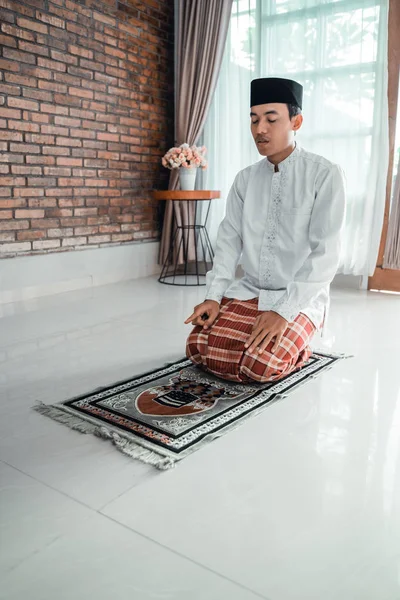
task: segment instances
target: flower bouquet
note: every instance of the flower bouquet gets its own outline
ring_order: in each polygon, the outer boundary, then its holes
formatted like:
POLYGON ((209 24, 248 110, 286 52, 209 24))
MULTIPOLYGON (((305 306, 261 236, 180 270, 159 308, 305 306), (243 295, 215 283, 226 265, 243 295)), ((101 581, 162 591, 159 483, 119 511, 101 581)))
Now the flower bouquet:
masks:
POLYGON ((178 147, 173 147, 166 153, 162 159, 162 165, 170 170, 180 168, 180 182, 182 190, 194 190, 197 168, 201 168, 203 170, 207 168, 207 162, 204 156, 207 150, 205 146, 198 148, 196 145, 190 146, 186 142, 178 147))

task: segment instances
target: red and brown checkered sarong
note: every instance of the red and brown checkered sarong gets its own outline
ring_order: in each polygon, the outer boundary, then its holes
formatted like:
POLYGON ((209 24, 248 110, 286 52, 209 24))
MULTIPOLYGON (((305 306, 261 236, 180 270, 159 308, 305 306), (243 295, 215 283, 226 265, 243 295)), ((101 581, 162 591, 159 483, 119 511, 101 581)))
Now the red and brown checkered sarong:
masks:
POLYGON ((265 382, 277 380, 302 367, 312 354, 309 344, 316 330, 315 326, 306 315, 300 313, 294 321, 288 325, 277 351, 272 353, 273 342, 270 343, 263 353, 259 354, 257 348, 251 353, 244 346, 251 333, 256 319, 261 313, 258 309, 258 298, 245 301, 223 298, 220 313, 211 329, 204 331, 202 327, 196 326, 188 337, 186 348, 187 357, 206 370, 224 379, 239 382, 248 382, 252 381, 265 382))

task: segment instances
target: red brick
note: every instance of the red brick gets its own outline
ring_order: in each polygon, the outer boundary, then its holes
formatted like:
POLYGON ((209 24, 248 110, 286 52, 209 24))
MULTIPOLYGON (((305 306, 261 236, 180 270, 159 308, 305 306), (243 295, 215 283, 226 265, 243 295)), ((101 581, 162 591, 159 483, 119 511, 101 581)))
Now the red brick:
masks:
POLYGON ((26 200, 13 198, 13 199, 0 200, 0 208, 22 208, 26 206, 27 202, 26 200))
POLYGON ((39 229, 49 229, 58 227, 59 223, 58 219, 50 219, 44 218, 39 220, 33 219, 31 221, 31 226, 34 230, 36 228, 39 229))
POLYGON ((99 215, 91 219, 90 216, 87 220, 88 225, 95 225, 106 224, 110 223, 110 217, 107 215, 105 215, 101 216, 99 215))
MULTIPOLYGON (((0 187, 0 197, 6 197, 11 195, 11 188, 7 187, 0 187)), ((0 144, 2 143, 1 141, 0 144)))
POLYGON ((71 10, 87 17, 91 17, 91 13, 92 14, 90 10, 75 2, 69 1, 71 0, 66 0, 66 1, 65 5, 67 9, 71 10))
POLYGON ((27 231, 21 231, 17 233, 17 239, 20 241, 27 241, 27 240, 31 241, 35 240, 42 239, 46 237, 46 233, 42 230, 43 231, 35 230, 29 230, 27 231))
POLYGON ((51 135, 45 135, 33 133, 28 133, 24 135, 27 142, 41 144, 54 144, 55 140, 55 136, 51 135))
POLYGON ((18 186, 25 185, 25 178, 21 177, 9 177, 5 176, 7 177, 0 177, 0 187, 11 186, 18 186))
POLYGON ((64 156, 68 156, 70 153, 70 149, 68 148, 49 146, 44 146, 43 149, 43 154, 45 155, 64 156))
POLYGON ((39 177, 37 178, 28 178, 28 185, 34 187, 55 187, 56 183, 56 179, 55 178, 45 177, 39 177))
POLYGON ((67 117, 62 117, 56 116, 55 119, 55 124, 58 125, 62 125, 68 127, 81 127, 82 123, 83 122, 79 119, 75 119, 67 117))
POLYGON ((58 228, 54 229, 51 229, 47 230, 47 235, 49 238, 53 238, 70 237, 74 235, 74 230, 71 228, 58 228))
POLYGON ((16 210, 15 213, 15 218, 18 219, 40 219, 44 217, 45 215, 45 211, 43 210, 31 210, 27 209, 25 210, 16 210))
POLYGON ((38 57, 38 65, 45 68, 58 71, 61 72, 65 72, 67 68, 65 64, 58 61, 40 57, 38 57))
POLYGON ((80 25, 78 25, 74 23, 67 22, 66 24, 66 28, 68 32, 71 32, 84 37, 88 37, 88 30, 87 28, 80 25))
POLYGON ((0 140, 4 140, 21 141, 23 140, 23 134, 16 131, 1 131, 0 129, 0 140))
POLYGON ((13 211, 11 210, 1 210, 0 213, 0 220, 7 219, 12 219, 13 217, 13 211))
POLYGON ((85 245, 87 242, 86 237, 74 237, 72 238, 67 238, 62 240, 62 246, 65 247, 72 247, 85 245))
POLYGON ((53 26, 54 27, 65 29, 65 21, 57 17, 52 16, 42 12, 43 11, 36 11, 36 17, 38 20, 53 26))
POLYGON ((71 137, 75 138, 88 139, 95 139, 96 135, 95 131, 80 129, 76 129, 78 130, 71 130, 71 137))
POLYGON ((74 167, 78 167, 82 166, 82 162, 83 162, 81 158, 69 158, 59 157, 61 158, 57 158, 57 165, 68 166, 74 167))
POLYGON ((56 106, 48 104, 43 104, 42 102, 41 107, 41 111, 54 114, 63 115, 68 115, 68 108, 60 106, 56 106))
POLYGON ((24 187, 22 188, 15 188, 14 191, 14 196, 17 197, 44 196, 44 190, 33 188, 24 187))
POLYGON ((16 221, 15 219, 8 221, 1 221, 0 224, 0 230, 3 231, 15 231, 29 228, 29 221, 16 221))
POLYGON ((52 100, 52 96, 51 92, 39 91, 35 89, 24 89, 23 92, 24 97, 30 98, 46 102, 51 102, 52 100))
POLYGON ((128 223, 130 224, 121 224, 121 231, 124 232, 134 232, 140 230, 140 225, 136 224, 128 223))
POLYGON ((93 97, 93 92, 89 90, 85 90, 81 88, 76 88, 70 87, 68 91, 70 92, 68 93, 74 96, 78 96, 84 98, 88 98, 92 99, 93 97))
MULTIPOLYGON (((52 79, 53 74, 50 70, 36 66, 25 64, 21 64, 21 72, 25 75, 32 76, 36 78, 43 79, 48 79, 48 80, 52 79)), ((39 56, 38 60, 47 60, 40 57, 39 56)))
POLYGON ((7 46, 9 46, 15 48, 17 47, 17 43, 15 39, 12 37, 5 35, 0 35, 0 45, 7 46))
POLYGON ((108 25, 116 27, 116 19, 95 11, 93 11, 93 18, 96 20, 108 25))
POLYGON ((88 243, 91 244, 99 244, 106 243, 111 241, 111 236, 109 235, 96 235, 94 236, 88 236, 88 243))
MULTIPOLYGON (((0 107, 0 117, 8 118, 13 119, 20 119, 21 117, 21 111, 19 110, 14 110, 6 108, 0 107)), ((11 99, 12 98, 8 99, 11 100, 11 99)))
POLYGON ((105 141, 118 142, 120 137, 118 134, 114 134, 108 133, 99 132, 97 135, 97 139, 101 141, 105 141))
POLYGON ((18 63, 26 63, 34 65, 37 59, 32 54, 9 48, 5 47, 3 49, 3 56, 7 59, 18 61, 18 63))
POLYGON ((33 250, 45 250, 54 249, 60 247, 61 243, 60 240, 44 240, 42 241, 34 241, 33 244, 33 250))
POLYGON ((50 176, 63 177, 67 176, 67 177, 71 175, 71 169, 67 168, 57 167, 44 167, 44 175, 46 176, 50 176))
POLYGON ((10 243, 0 244, 0 253, 14 253, 27 252, 31 250, 31 244, 28 242, 23 242, 21 243, 10 243))
POLYGON ((25 41, 20 41, 19 44, 19 49, 23 50, 26 52, 32 52, 32 53, 47 57, 49 54, 49 49, 44 46, 27 42, 25 41))
POLYGON ((56 140, 56 144, 62 146, 68 146, 81 147, 83 142, 79 141, 81 140, 64 137, 57 137, 56 140))
POLYGON ((42 125, 41 128, 41 132, 42 134, 51 135, 51 134, 56 135, 67 136, 68 134, 68 129, 63 127, 59 127, 51 125, 42 125))
POLYGON ((22 98, 16 97, 10 97, 8 100, 8 104, 12 107, 24 109, 32 111, 38 111, 39 109, 39 103, 31 100, 27 100, 22 98))
POLYGON ((0 242, 6 242, 15 241, 16 237, 14 232, 10 233, 0 233, 0 242))
POLYGON ((44 25, 36 21, 32 21, 25 18, 17 18, 17 23, 20 27, 41 33, 45 33, 44 34, 48 33, 48 29, 47 25, 44 25))
POLYGON ((120 231, 120 226, 118 225, 101 225, 99 228, 99 232, 102 233, 119 233, 120 231))
POLYGON ((21 93, 21 88, 18 86, 14 86, 5 84, 1 82, 0 83, 0 93, 7 95, 14 95, 19 96, 21 93))
POLYGON ((26 162, 30 164, 38 164, 51 165, 55 164, 55 158, 51 156, 34 156, 26 155, 26 162))
MULTIPOLYGON (((73 11, 62 8, 56 7, 51 3, 49 5, 49 12, 53 13, 64 19, 68 21, 72 21, 76 22, 78 17, 73 11)), ((69 24, 70 23, 66 23, 67 28, 69 24)))
POLYGON ((40 167, 31 166, 23 165, 12 165, 11 170, 13 174, 22 175, 42 175, 42 168, 40 167))
POLYGON ((46 190, 46 196, 54 196, 58 197, 63 196, 61 197, 70 196, 74 193, 73 192, 72 188, 63 188, 59 187, 55 188, 56 187, 49 189, 46 190))
POLYGON ((66 177, 68 178, 59 178, 59 186, 71 186, 73 187, 82 186, 84 182, 82 178, 66 177))
POLYGON ((73 213, 72 209, 65 209, 55 208, 46 211, 46 216, 51 217, 57 217, 55 218, 62 217, 72 217, 73 213))
POLYGON ((69 207, 84 206, 84 204, 85 200, 83 198, 79 197, 75 197, 73 198, 63 198, 65 199, 60 198, 59 201, 59 206, 62 207, 69 207))
POLYGON ((99 192, 98 188, 92 188, 87 187, 83 188, 75 188, 74 191, 74 195, 83 195, 86 197, 92 196, 96 196, 97 197, 99 192))
POLYGON ((49 123, 50 121, 50 116, 47 114, 38 113, 32 112, 34 113, 29 113, 25 110, 23 113, 23 119, 26 120, 31 120, 32 122, 39 123, 49 123))
POLYGON ((10 147, 11 152, 15 152, 36 153, 40 153, 40 147, 36 145, 30 144, 24 144, 12 143, 11 142, 10 147))
MULTIPOLYGON (((37 87, 37 79, 30 77, 22 75, 16 75, 13 73, 5 73, 5 78, 7 82, 14 83, 29 87, 37 87)), ((1 64, 0 67, 1 69, 1 64)))
POLYGON ((28 204, 29 208, 53 208, 57 206, 57 200, 54 198, 31 198, 28 200, 28 204))
POLYGON ((82 47, 79 47, 75 45, 69 45, 69 49, 68 47, 70 53, 76 55, 89 59, 93 59, 93 52, 82 47))
POLYGON ((60 52, 56 50, 51 50, 51 56, 54 60, 69 64, 76 65, 78 64, 78 58, 69 54, 60 52))
POLYGON ((93 216, 97 214, 97 208, 95 207, 91 208, 76 208, 74 213, 76 217, 93 216))
POLYGON ((32 123, 21 121, 17 121, 9 120, 8 122, 8 126, 9 130, 25 131, 32 132, 38 132, 39 130, 39 125, 32 123))
POLYGON ((0 154, 0 163, 14 163, 12 164, 18 163, 22 163, 23 161, 24 156, 23 155, 9 154, 0 154))
POLYGON ((120 242, 129 241, 133 239, 133 234, 123 233, 125 234, 113 234, 111 237, 112 241, 115 242, 120 242))
POLYGON ((72 218, 62 218, 60 221, 62 227, 70 227, 83 226, 87 223, 85 218, 80 218, 74 217, 72 218))
POLYGON ((67 91, 67 86, 64 84, 57 83, 52 81, 40 80, 38 82, 38 87, 41 89, 52 91, 60 93, 66 93, 67 91))
POLYGON ((11 36, 21 38, 28 41, 35 41, 35 37, 32 33, 19 28, 9 24, 3 23, 1 27, 2 31, 7 34, 11 36))
POLYGON ((89 235, 98 233, 99 230, 97 226, 88 226, 84 227, 79 227, 75 228, 74 233, 77 236, 85 235, 89 235))

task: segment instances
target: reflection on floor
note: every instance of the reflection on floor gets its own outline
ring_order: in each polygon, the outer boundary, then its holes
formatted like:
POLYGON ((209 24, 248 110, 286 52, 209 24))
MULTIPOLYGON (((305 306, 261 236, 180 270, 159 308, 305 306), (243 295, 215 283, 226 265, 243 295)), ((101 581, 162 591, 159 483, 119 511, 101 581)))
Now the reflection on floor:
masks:
POLYGON ((0 581, 1 600, 87 600, 126 600, 249 600, 257 597, 272 600, 396 600, 400 599, 400 297, 356 291, 333 291, 328 336, 314 345, 355 355, 343 362, 242 426, 186 459, 173 471, 161 473, 125 457, 101 440, 76 433, 31 411, 34 401, 57 402, 182 357, 188 329, 182 322, 201 298, 205 288, 164 287, 151 278, 0 307, 0 581))

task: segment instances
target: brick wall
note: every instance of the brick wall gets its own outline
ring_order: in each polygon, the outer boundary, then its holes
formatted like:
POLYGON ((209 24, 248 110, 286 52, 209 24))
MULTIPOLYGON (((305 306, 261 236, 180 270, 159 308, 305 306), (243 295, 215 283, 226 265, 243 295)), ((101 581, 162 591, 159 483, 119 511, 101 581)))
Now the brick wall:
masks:
POLYGON ((167 187, 169 172, 160 166, 161 155, 173 144, 173 0, 81 0, 77 2, 69 0, 0 0, 0 257, 58 251, 154 239, 159 237, 158 206, 150 197, 150 189, 167 187))

